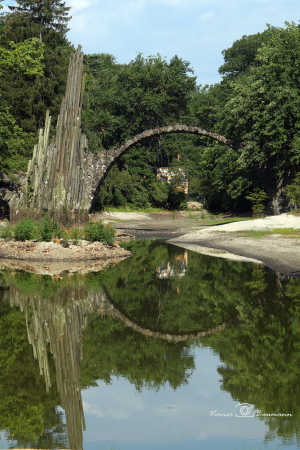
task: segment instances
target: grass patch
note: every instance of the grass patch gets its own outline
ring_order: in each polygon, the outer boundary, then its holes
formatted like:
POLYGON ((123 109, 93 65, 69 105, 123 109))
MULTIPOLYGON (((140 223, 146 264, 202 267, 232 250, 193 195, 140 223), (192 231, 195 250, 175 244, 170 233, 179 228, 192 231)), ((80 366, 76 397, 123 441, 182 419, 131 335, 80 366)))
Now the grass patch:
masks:
MULTIPOLYGON (((139 208, 131 206, 122 206, 118 207, 110 207, 104 208, 104 212, 129 212, 144 213, 163 212, 168 212, 168 210, 161 208, 147 207, 149 208, 139 208)), ((101 213, 101 211, 98 212, 101 213)))
POLYGON ((201 225, 208 226, 222 225, 224 224, 238 222, 250 220, 251 220, 255 219, 252 217, 229 217, 227 218, 222 218, 218 219, 218 218, 211 220, 204 221, 201 225))
POLYGON ((78 244, 79 240, 84 239, 91 242, 101 242, 110 245, 114 244, 115 229, 109 225, 105 225, 100 221, 87 222, 83 229, 80 227, 65 227, 46 216, 39 220, 35 220, 27 218, 20 221, 14 225, 8 223, 0 228, 0 238, 8 240, 25 241, 27 240, 41 242, 48 242, 53 241, 60 244, 65 247, 69 247, 70 243, 78 244))
POLYGON ((93 242, 97 241, 105 243, 109 245, 112 245, 114 241, 115 231, 111 226, 105 226, 99 221, 97 222, 89 222, 85 224, 84 228, 84 232, 86 240, 93 242))
POLYGON ((276 228, 278 229, 266 230, 253 230, 236 232, 241 236, 249 237, 258 239, 270 235, 277 235, 286 236, 294 238, 299 238, 300 236, 300 229, 286 228, 276 228))

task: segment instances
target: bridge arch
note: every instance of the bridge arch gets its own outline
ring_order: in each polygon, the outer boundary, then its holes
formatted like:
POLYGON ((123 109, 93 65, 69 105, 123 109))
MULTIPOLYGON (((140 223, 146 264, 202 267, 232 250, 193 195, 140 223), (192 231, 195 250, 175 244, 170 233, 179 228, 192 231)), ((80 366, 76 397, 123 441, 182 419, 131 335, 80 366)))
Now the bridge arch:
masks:
POLYGON ((99 295, 101 296, 100 305, 96 311, 102 316, 110 316, 122 322, 127 327, 142 335, 156 339, 160 339, 168 342, 179 343, 199 340, 203 337, 209 336, 220 333, 225 330, 227 324, 223 323, 212 328, 205 330, 179 334, 156 331, 146 328, 133 321, 118 309, 114 304, 107 290, 103 287, 103 292, 99 295))
POLYGON ((200 135, 212 138, 220 143, 231 146, 232 144, 230 140, 223 136, 213 132, 208 131, 199 127, 195 127, 181 124, 176 124, 174 125, 165 126, 147 130, 143 132, 138 134, 132 138, 128 140, 123 144, 119 147, 113 147, 110 151, 113 155, 114 159, 119 157, 131 147, 142 140, 151 137, 171 133, 184 133, 200 135))
POLYGON ((155 136, 172 133, 183 133, 199 135, 211 138, 219 143, 224 144, 233 148, 232 141, 223 136, 213 132, 208 131, 203 128, 180 124, 173 124, 175 125, 170 125, 146 130, 129 139, 120 146, 116 146, 102 153, 97 157, 98 161, 93 161, 94 172, 93 177, 94 181, 93 192, 91 199, 91 206, 90 211, 93 210, 94 203, 104 179, 112 166, 118 158, 119 158, 133 146, 143 140, 155 136))

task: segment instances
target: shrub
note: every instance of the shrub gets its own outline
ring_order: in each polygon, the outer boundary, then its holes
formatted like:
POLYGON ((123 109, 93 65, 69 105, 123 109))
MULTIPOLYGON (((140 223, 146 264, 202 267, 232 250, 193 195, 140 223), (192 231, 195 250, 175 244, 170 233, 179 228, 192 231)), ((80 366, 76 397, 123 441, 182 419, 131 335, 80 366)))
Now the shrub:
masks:
POLYGON ((82 240, 82 237, 83 233, 81 229, 77 228, 72 228, 70 232, 70 238, 74 241, 72 242, 76 245, 81 238, 82 240))
POLYGON ((264 214, 265 208, 265 204, 267 199, 267 195, 264 191, 260 189, 256 189, 254 192, 246 196, 246 199, 250 201, 252 204, 252 213, 254 217, 262 217, 264 214))
POLYGON ((0 233, 0 237, 4 239, 12 239, 14 238, 14 234, 13 227, 8 223, 1 229, 0 233))
POLYGON ((287 191, 287 195, 291 202, 295 204, 296 209, 299 209, 300 207, 300 172, 298 172, 292 184, 291 184, 286 187, 287 191))
POLYGON ((15 237, 16 240, 21 241, 30 240, 34 240, 39 238, 39 233, 38 228, 35 222, 31 219, 23 219, 23 220, 16 224, 14 231, 15 237))
POLYGON ((45 216, 38 224, 38 228, 40 235, 40 240, 48 242, 51 241, 52 237, 59 237, 61 233, 61 230, 58 222, 54 219, 52 219, 47 216, 45 216))
POLYGON ((106 228, 101 221, 98 222, 89 222, 85 224, 84 231, 85 235, 85 239, 91 242, 93 242, 97 241, 105 243, 109 245, 112 245, 114 241, 115 230, 111 227, 106 226, 106 228))
POLYGON ((175 184, 171 184, 169 191, 168 199, 167 203, 168 205, 168 209, 173 210, 186 209, 186 201, 187 197, 185 193, 176 189, 176 188, 175 184))

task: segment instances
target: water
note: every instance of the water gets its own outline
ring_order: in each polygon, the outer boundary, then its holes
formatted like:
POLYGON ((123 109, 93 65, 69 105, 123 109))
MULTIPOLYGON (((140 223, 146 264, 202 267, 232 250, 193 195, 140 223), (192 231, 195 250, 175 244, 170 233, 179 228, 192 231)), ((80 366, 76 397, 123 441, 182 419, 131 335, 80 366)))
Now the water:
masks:
POLYGON ((135 256, 103 272, 81 275, 66 274, 60 277, 41 276, 17 271, 0 271, 0 409, 0 448, 56 448, 119 450, 189 450, 200 449, 215 450, 300 449, 300 280, 287 278, 260 265, 229 261, 197 254, 157 241, 134 241, 135 256))

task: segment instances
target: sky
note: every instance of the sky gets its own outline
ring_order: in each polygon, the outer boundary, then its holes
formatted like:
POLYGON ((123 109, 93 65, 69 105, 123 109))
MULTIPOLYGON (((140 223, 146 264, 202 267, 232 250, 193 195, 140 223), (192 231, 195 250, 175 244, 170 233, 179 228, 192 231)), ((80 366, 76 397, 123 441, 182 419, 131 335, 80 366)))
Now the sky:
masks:
MULTIPOLYGON (((265 437, 269 429, 259 417, 238 417, 240 404, 232 399, 229 393, 221 389, 221 378, 217 370, 222 364, 219 358, 211 349, 198 346, 190 353, 194 356, 195 369, 189 378, 189 383, 181 385, 175 391, 167 384, 158 390, 142 388, 140 392, 125 378, 113 376, 111 384, 107 384, 99 379, 97 387, 91 387, 82 391, 82 395, 86 426, 84 434, 84 450, 219 450, 254 450, 300 450, 294 442, 284 445, 276 438, 266 444, 265 437)), ((8 449, 8 443, 5 438, 5 433, 0 433, 0 449, 8 449)))
MULTIPOLYGON (((282 27, 286 21, 300 23, 300 0, 137 0, 65 0, 67 5, 71 7, 72 18, 70 24, 69 40, 76 46, 81 44, 85 53, 108 53, 114 55, 116 62, 123 64, 128 63, 135 58, 138 53, 142 53, 145 57, 159 54, 168 60, 177 55, 184 60, 189 62, 197 78, 197 83, 201 85, 217 83, 220 79, 218 69, 223 63, 222 50, 231 47, 232 43, 243 36, 263 31, 267 24, 282 27)), ((13 0, 5 0, 3 4, 14 4, 13 0)))
POLYGON ((82 44, 85 53, 109 53, 115 56, 117 63, 127 63, 134 59, 140 51, 145 56, 160 54, 168 60, 176 55, 189 62, 197 78, 197 82, 202 85, 215 83, 221 80, 217 70, 223 62, 222 50, 230 47, 234 41, 246 35, 263 31, 268 23, 275 26, 284 26, 285 21, 300 23, 300 0, 138 0, 66 0, 67 5, 72 6, 69 38, 74 45, 82 44))
POLYGON ((229 393, 221 389, 220 376, 216 369, 222 365, 220 359, 209 348, 197 347, 194 352, 194 358, 196 369, 191 375, 188 384, 184 384, 175 390, 168 385, 162 387, 157 391, 144 388, 138 393, 130 382, 123 378, 112 377, 112 384, 107 385, 102 381, 98 381, 98 386, 90 388, 82 392, 84 410, 87 428, 84 437, 84 446, 85 450, 111 449, 134 450, 233 450, 237 449, 250 450, 256 449, 265 450, 297 450, 297 445, 292 443, 286 446, 281 444, 276 438, 267 444, 263 442, 268 429, 262 420, 256 417, 237 417, 237 412, 240 405, 234 401, 229 393))

